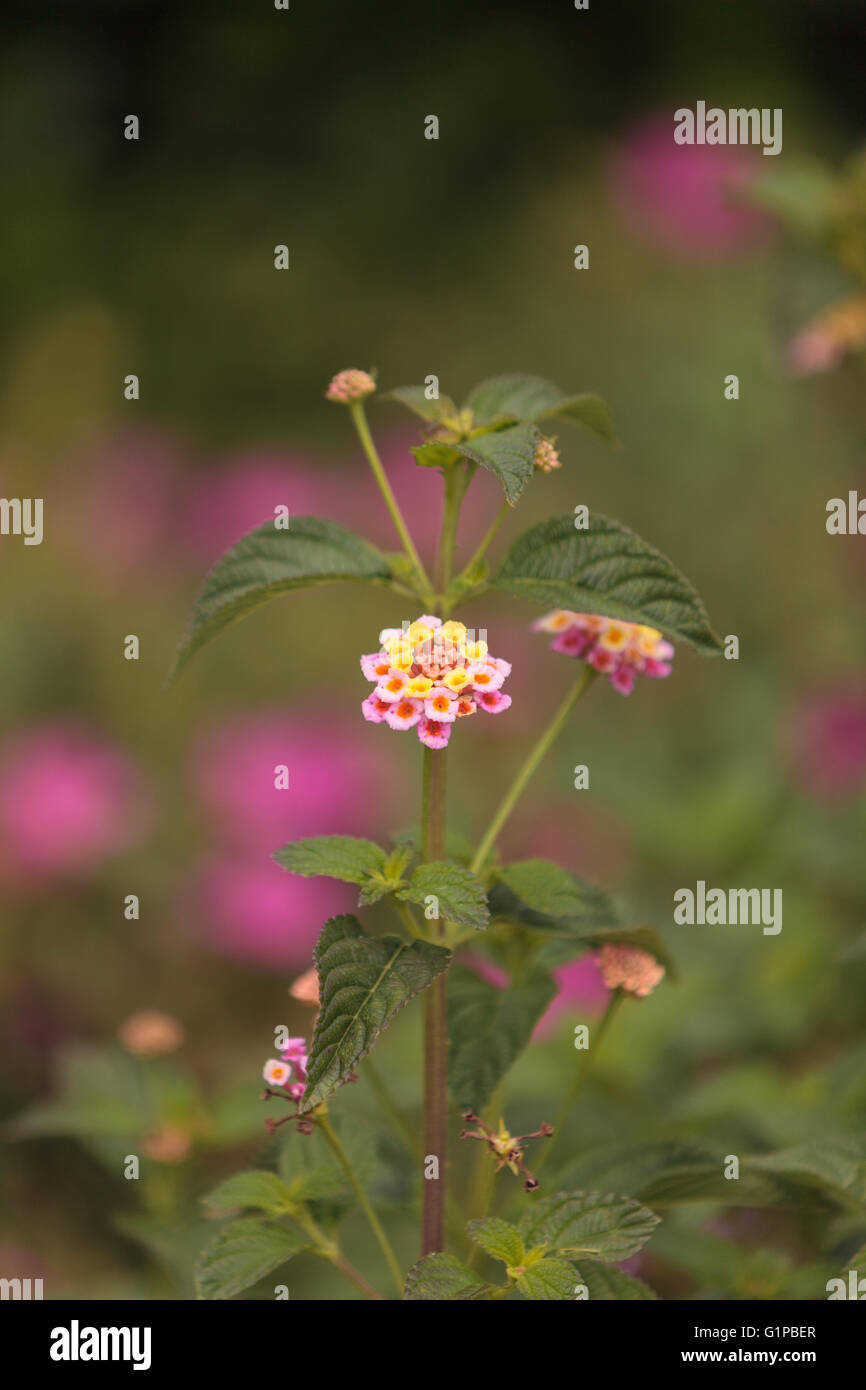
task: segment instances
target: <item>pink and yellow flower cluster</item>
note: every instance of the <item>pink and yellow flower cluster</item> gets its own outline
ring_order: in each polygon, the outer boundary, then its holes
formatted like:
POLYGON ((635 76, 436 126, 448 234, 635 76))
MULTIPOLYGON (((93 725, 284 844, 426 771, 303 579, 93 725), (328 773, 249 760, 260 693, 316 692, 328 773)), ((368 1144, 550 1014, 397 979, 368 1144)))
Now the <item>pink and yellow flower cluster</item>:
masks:
POLYGON ((399 629, 385 629, 380 635, 380 651, 361 657, 361 668, 366 678, 375 683, 375 689, 361 705, 365 719, 375 723, 385 722, 394 730, 416 728, 421 742, 434 750, 446 747, 455 721, 482 711, 495 715, 509 708, 512 698, 500 690, 511 669, 510 663, 489 655, 486 641, 473 639, 462 623, 425 615, 399 629))
POLYGON ((598 672, 608 675, 611 684, 620 694, 630 695, 638 674, 654 678, 665 678, 671 673, 670 661, 674 654, 674 647, 656 629, 612 618, 563 610, 555 610, 532 623, 533 629, 556 634, 550 648, 555 651, 584 660, 598 672))
POLYGON ((307 1043, 305 1038, 288 1038, 285 1044, 280 1050, 280 1059, 268 1059, 263 1069, 263 1076, 267 1086, 297 1101, 303 1097, 306 1085, 306 1070, 308 1062, 307 1043))

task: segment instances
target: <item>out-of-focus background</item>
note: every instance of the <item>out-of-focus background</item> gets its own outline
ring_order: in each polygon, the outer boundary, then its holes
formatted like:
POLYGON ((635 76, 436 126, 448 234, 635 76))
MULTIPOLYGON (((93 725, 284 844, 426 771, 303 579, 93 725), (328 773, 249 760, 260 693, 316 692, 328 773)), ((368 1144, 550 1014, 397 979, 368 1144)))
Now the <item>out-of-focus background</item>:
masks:
MULTIPOLYGON (((482 376, 524 370, 608 398, 622 445, 616 451, 564 425, 561 472, 537 478, 496 548, 537 519, 584 504, 622 519, 673 558, 701 591, 718 632, 740 636, 740 660, 707 662, 681 648, 669 681, 643 682, 628 701, 598 683, 536 781, 501 845, 512 856, 546 855, 614 892, 631 920, 658 924, 680 961, 681 979, 629 1011, 609 1043, 563 1159, 633 1140, 681 1140, 758 1153, 810 1145, 827 1132, 862 1136, 866 1088, 864 539, 826 534, 826 500, 865 485, 862 366, 853 353, 830 371, 807 371, 790 350, 814 310, 837 297, 851 269, 757 201, 758 183, 804 161, 818 185, 845 167, 863 140, 862 68, 866 15, 856 0, 601 5, 326 3, 261 6, 77 0, 65 6, 10 4, 2 22, 2 329, 0 492, 45 499, 44 543, 0 536, 0 890, 2 894, 2 1109, 11 1127, 3 1152, 0 1275, 44 1276, 49 1297, 191 1297, 190 1263, 207 1230, 196 1201, 219 1177, 264 1152, 259 1076, 278 1022, 309 1032, 310 1010, 288 997, 325 917, 353 903, 340 884, 289 878, 269 855, 296 835, 337 832, 387 835, 417 818, 419 745, 362 721, 359 654, 406 617, 383 592, 319 589, 273 604, 218 639, 168 694, 161 685, 200 579, 219 553, 278 506, 335 518, 390 549, 394 538, 343 410, 322 399, 335 370, 376 366, 383 387, 438 378, 459 399, 482 376), (784 153, 672 145, 673 110, 696 103, 784 109, 784 153), (784 929, 674 927, 673 892, 701 878, 711 885, 784 889, 784 929), (155 1033, 123 1024, 145 1009, 171 1016, 155 1033), (144 1154, 142 1180, 123 1180, 126 1154, 144 1154), (573 790, 574 764, 591 765, 591 791, 573 790), (272 790, 276 763, 291 767, 290 793, 272 790), (274 270, 274 245, 289 246, 291 270, 274 270), (589 246, 590 269, 573 269, 574 245, 589 246), (122 138, 126 115, 140 117, 140 140, 122 138), (140 377, 140 400, 123 398, 129 373, 140 377), (439 141, 423 138, 428 114, 440 118, 439 141), (140 638, 140 660, 123 659, 128 635, 140 638), (723 396, 728 374, 739 375, 739 401, 723 396)), ((665 1297, 821 1297, 865 1191, 843 1170, 835 1194, 800 1212, 674 1208, 640 1272, 665 1297)), ((473 839, 573 672, 528 630, 531 608, 499 598, 470 615, 514 666, 512 711, 461 738, 450 791, 453 825, 473 839)), ((536 1128, 538 1095, 557 1096, 573 1063, 572 1027, 604 1006, 594 965, 564 969, 556 1010, 512 1078, 509 1121, 536 1128)), ((418 434, 399 406, 372 403, 369 414, 398 495, 426 555, 438 524, 438 476, 414 468, 406 449, 418 434)), ((417 1021, 409 1010, 379 1045, 380 1068, 411 1116, 418 1112, 417 1021)), ((410 1179, 386 1141, 375 1179, 401 1259, 415 1257, 410 1179)), ((293 1265, 292 1298, 351 1295, 312 1260, 293 1265)), ((499 501, 485 476, 467 501, 463 555, 499 501)), ((332 1107, 362 1133, 376 1102, 363 1080, 332 1107)), ((347 1244, 361 1264, 378 1261, 352 1217, 347 1244)))

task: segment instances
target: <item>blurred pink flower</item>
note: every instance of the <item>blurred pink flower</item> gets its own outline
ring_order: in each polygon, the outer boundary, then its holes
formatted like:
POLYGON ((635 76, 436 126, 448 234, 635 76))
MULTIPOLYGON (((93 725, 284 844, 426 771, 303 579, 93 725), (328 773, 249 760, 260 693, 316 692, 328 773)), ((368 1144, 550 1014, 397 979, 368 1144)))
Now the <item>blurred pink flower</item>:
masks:
POLYGON ((839 800, 858 794, 866 783, 866 682, 859 682, 816 690, 804 698, 794 713, 789 739, 791 761, 794 775, 808 793, 820 800, 839 800))
POLYGON ((0 854, 5 872, 15 878, 38 877, 87 877, 105 860, 141 840, 150 823, 150 808, 139 771, 128 754, 98 733, 76 723, 63 721, 28 726, 9 738, 0 749, 0 854))
POLYGON ((307 879, 291 875, 262 853, 252 857, 211 857, 198 865, 181 889, 177 907, 185 929, 212 952, 254 965, 297 971, 310 967, 313 949, 322 925, 331 916, 355 908, 358 890, 326 878, 307 879))
POLYGON ((773 224, 767 216, 737 199, 760 162, 750 150, 739 146, 676 145, 672 116, 652 116, 630 129, 613 154, 607 174, 611 197, 619 212, 640 237, 673 254, 694 259, 719 258, 747 250, 766 240, 773 224))
POLYGON ((179 542, 179 503, 187 461, 179 441, 155 428, 141 427, 121 431, 89 446, 80 461, 88 483, 82 488, 80 473, 76 468, 76 490, 68 505, 79 520, 71 532, 78 538, 87 564, 115 580, 146 569, 152 577, 166 568, 175 573, 184 563, 184 551, 179 542))
POLYGON ((208 472, 200 473, 190 486, 183 529, 185 544, 199 557, 209 562, 214 561, 248 532, 266 521, 274 521, 276 507, 288 507, 290 517, 311 514, 330 517, 329 499, 339 492, 344 472, 310 456, 301 457, 276 450, 260 449, 247 452, 208 472))
MULTIPOLYGON (((603 1011, 609 997, 595 958, 592 954, 587 954, 552 970, 552 976, 557 985, 557 993, 533 1031, 533 1041, 543 1041, 554 1032, 563 1016, 588 1012, 595 1013, 603 1011)), ((497 989, 507 989, 509 976, 505 970, 487 957, 476 952, 463 957, 461 963, 497 989)))
POLYGON ((394 806, 390 795, 388 764, 364 737, 364 728, 347 724, 336 711, 331 718, 321 710, 313 716, 300 710, 290 715, 271 712, 236 715, 209 729, 195 742, 191 772, 194 791, 223 841, 264 857, 293 838, 325 834, 370 834, 393 827, 394 806), (288 789, 275 787, 275 767, 288 767, 288 789))
POLYGON ((608 992, 605 986, 595 956, 588 954, 556 968, 552 972, 558 987, 556 995, 534 1030, 533 1040, 541 1041, 555 1031, 564 1016, 601 1012, 608 1000, 608 992))

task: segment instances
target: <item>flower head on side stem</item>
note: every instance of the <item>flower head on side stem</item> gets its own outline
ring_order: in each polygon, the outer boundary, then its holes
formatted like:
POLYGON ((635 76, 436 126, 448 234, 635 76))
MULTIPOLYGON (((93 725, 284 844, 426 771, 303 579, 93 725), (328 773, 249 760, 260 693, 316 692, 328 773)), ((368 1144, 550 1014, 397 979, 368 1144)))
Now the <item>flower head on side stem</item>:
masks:
POLYGON ((464 1139, 480 1139, 485 1143, 498 1160, 496 1169, 497 1173, 506 1165, 514 1175, 524 1174, 524 1191, 534 1191, 539 1185, 538 1181, 523 1164, 523 1149, 528 1140, 537 1137, 551 1137, 554 1132, 553 1127, 545 1121, 538 1130, 528 1134, 512 1137, 501 1119, 498 1131, 493 1130, 476 1114, 471 1110, 464 1113, 462 1119, 477 1124, 478 1130, 461 1130, 459 1138, 464 1139))
POLYGON ((584 660, 597 671, 608 676, 613 687, 622 695, 630 695, 639 674, 658 679, 666 677, 671 673, 670 661, 674 654, 674 647, 654 628, 598 615, 578 613, 567 610, 554 610, 532 623, 533 630, 554 633, 551 649, 562 654, 584 660))
POLYGON ((326 395, 327 400, 347 404, 364 399, 376 391, 376 383, 373 377, 368 373, 358 369, 344 369, 334 376, 329 385, 326 395))
POLYGON ((620 990, 640 998, 647 997, 665 976, 665 968, 649 953, 638 948, 614 944, 605 944, 598 952, 597 960, 605 985, 611 990, 620 990))
POLYGON ((490 656, 486 641, 473 639, 464 624, 425 614, 401 629, 384 629, 380 634, 380 651, 360 657, 362 673, 376 687, 361 705, 365 720, 376 723, 385 722, 398 732, 416 727, 420 741, 434 750, 446 747, 454 723, 479 711, 496 714, 510 708, 512 698, 500 690, 511 669, 509 662, 490 656))

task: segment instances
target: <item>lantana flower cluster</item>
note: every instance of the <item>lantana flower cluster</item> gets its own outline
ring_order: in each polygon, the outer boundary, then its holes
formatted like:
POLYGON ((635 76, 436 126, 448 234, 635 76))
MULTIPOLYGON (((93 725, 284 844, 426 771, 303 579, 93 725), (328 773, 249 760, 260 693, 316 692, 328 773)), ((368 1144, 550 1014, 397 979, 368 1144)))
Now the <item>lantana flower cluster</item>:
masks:
POLYGON ((486 641, 472 639, 464 624, 425 614, 402 629, 384 629, 380 634, 380 651, 361 657, 361 668, 366 678, 375 683, 375 689, 361 705, 365 719, 375 723, 385 722, 394 730, 417 729, 419 740, 433 750, 446 747, 455 721, 482 711, 494 715, 510 708, 512 698, 500 689, 511 671, 510 662, 490 656, 486 641))
POLYGON ((674 647, 654 628, 598 615, 579 613, 566 610, 553 610, 531 624, 533 629, 555 634, 551 650, 584 660, 597 671, 607 675, 613 688, 623 695, 631 694, 638 674, 659 679, 671 674, 671 659, 674 654, 674 647))
POLYGON ((268 1059, 263 1069, 263 1077, 269 1088, 282 1093, 297 1102, 302 1098, 306 1087, 306 1070, 308 1062, 307 1043, 305 1038, 288 1038, 280 1053, 280 1059, 268 1059))

